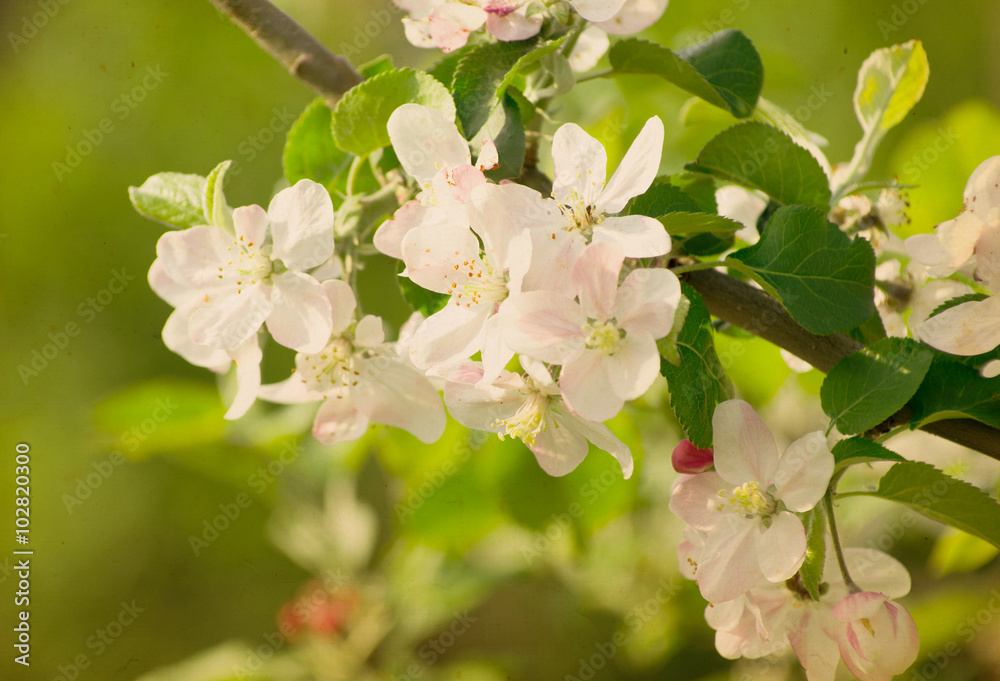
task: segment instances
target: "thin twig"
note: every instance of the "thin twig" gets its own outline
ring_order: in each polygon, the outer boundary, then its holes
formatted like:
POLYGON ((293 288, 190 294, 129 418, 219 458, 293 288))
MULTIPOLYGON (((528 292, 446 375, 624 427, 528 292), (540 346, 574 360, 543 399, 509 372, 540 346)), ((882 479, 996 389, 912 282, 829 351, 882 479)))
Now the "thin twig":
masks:
POLYGON ((225 14, 265 50, 289 69, 290 73, 304 82, 324 98, 332 106, 340 96, 364 79, 346 59, 331 52, 292 18, 267 0, 208 0, 217 8, 225 14))

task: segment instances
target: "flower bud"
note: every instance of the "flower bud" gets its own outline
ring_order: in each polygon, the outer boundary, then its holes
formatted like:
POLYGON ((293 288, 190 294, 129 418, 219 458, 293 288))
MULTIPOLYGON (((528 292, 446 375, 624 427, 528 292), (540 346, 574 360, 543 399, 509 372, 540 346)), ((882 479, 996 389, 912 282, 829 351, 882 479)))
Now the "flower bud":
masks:
POLYGON ((844 597, 833 609, 834 616, 845 624, 838 641, 841 657, 848 668, 860 681, 889 681, 895 676, 905 671, 916 659, 919 646, 918 632, 914 621, 905 608, 889 600, 884 594, 873 592, 859 592, 844 597))
POLYGON ((714 461, 714 454, 712 448, 700 449, 696 447, 688 440, 682 440, 674 449, 672 455, 672 466, 678 473, 695 474, 704 472, 712 468, 714 461))

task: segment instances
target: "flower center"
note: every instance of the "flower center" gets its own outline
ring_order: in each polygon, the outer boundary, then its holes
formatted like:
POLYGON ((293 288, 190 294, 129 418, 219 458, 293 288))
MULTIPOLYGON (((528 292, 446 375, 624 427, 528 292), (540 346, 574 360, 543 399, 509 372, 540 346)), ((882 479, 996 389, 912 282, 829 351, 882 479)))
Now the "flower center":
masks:
POLYGON ((355 360, 352 343, 344 338, 336 338, 319 353, 307 355, 300 355, 296 364, 300 379, 309 390, 324 394, 337 391, 357 385, 360 373, 354 367, 355 360))
POLYGON ((749 481, 729 492, 721 489, 718 494, 725 501, 716 507, 720 511, 728 507, 736 511, 748 519, 756 517, 766 518, 771 516, 777 509, 777 504, 769 492, 761 490, 759 484, 754 481, 749 481))
POLYGON ((547 430, 549 424, 548 407, 548 397, 540 392, 532 379, 528 376, 524 376, 528 397, 512 417, 494 422, 493 426, 498 428, 502 425, 505 429, 498 433, 501 440, 507 436, 520 439, 527 445, 531 446, 535 444, 536 436, 547 430))
POLYGON ((274 264, 262 245, 246 241, 245 237, 241 236, 233 240, 232 245, 227 248, 229 260, 222 266, 218 267, 218 278, 228 283, 234 283, 237 288, 237 293, 242 293, 243 288, 254 285, 268 278, 274 270, 274 264))
POLYGON ((621 340, 625 337, 625 332, 617 327, 613 321, 602 321, 591 320, 582 328, 585 335, 585 346, 589 349, 596 349, 607 355, 611 355, 615 353, 621 340))
POLYGON ((455 274, 450 284, 451 294, 455 304, 461 306, 470 307, 484 303, 494 304, 503 301, 509 294, 506 275, 495 271, 485 259, 476 258, 454 265, 455 274))

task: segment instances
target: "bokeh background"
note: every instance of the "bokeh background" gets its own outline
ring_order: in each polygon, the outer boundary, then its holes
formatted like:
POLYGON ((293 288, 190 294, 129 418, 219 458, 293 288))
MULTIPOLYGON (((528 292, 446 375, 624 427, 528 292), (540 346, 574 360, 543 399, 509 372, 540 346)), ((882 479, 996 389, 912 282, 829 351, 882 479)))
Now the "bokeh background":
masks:
MULTIPOLYGON (((0 4, 0 197, 0 348, 0 538, 0 679, 47 680, 298 678, 625 679, 804 679, 786 662, 732 664, 716 656, 696 589, 676 575, 678 526, 667 509, 671 448, 679 437, 660 385, 610 425, 633 447, 639 466, 628 482, 609 456, 593 451, 579 470, 561 480, 547 478, 521 443, 478 439, 452 424, 441 443, 428 448, 404 433, 375 428, 357 445, 326 450, 305 437, 311 414, 259 407, 239 424, 225 424, 216 378, 168 352, 158 337, 169 310, 144 281, 161 228, 132 212, 126 189, 163 170, 205 174, 223 159, 236 161, 227 190, 231 205, 266 204, 280 180, 284 135, 313 95, 204 0, 6 0, 0 4), (14 445, 31 445, 31 668, 13 663, 13 510, 14 445), (314 618, 313 631, 287 641, 278 625, 294 620, 296 594, 300 612, 314 618)), ((850 104, 858 67, 873 49, 915 38, 923 40, 932 68, 925 98, 883 144, 870 176, 912 183, 910 231, 923 231, 958 212, 965 180, 979 162, 1000 152, 1000 7, 994 0, 825 0, 674 0, 648 37, 679 48, 722 28, 740 28, 755 42, 766 67, 765 94, 829 140, 830 160, 847 160, 861 134, 850 104)), ((904 602, 916 616, 923 640, 913 679, 1000 679, 1000 572, 990 550, 884 505, 856 502, 841 509, 843 530, 859 545, 881 545, 913 568, 915 590, 904 602)), ((685 96, 665 83, 630 78, 581 84, 555 116, 579 122, 604 141, 615 164, 647 117, 656 113, 668 124, 662 171, 677 172, 727 120, 680 123, 685 96)), ((283 0, 278 3, 331 47, 358 64, 388 52, 397 66, 427 67, 437 56, 408 46, 389 0, 283 0)), ((816 371, 796 376, 766 342, 722 336, 718 346, 742 357, 730 370, 742 395, 761 409, 783 442, 822 426, 816 371)), ((996 492, 998 469, 943 442, 913 435, 889 445, 996 492)), ((397 325, 406 313, 384 263, 372 262, 363 279, 366 309, 397 325)), ((266 366, 272 380, 284 369, 266 366)))

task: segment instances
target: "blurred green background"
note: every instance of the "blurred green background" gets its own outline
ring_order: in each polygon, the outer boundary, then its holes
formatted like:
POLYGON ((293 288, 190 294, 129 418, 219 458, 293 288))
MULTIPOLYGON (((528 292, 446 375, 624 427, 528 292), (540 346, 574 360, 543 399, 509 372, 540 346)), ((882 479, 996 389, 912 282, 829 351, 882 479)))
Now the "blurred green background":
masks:
MULTIPOLYGON (((388 636, 371 657, 388 678, 403 678, 413 663, 424 678, 557 679, 573 673, 643 604, 660 603, 595 679, 779 678, 796 673, 781 665, 732 665, 716 656, 697 591, 688 583, 667 600, 655 600, 661 584, 680 584, 674 563, 679 529, 665 508, 670 480, 669 451, 679 437, 659 388, 611 425, 637 453, 638 471, 626 482, 608 456, 593 452, 579 470, 559 481, 546 477, 520 443, 487 442, 469 455, 464 431, 453 426, 440 444, 427 448, 405 434, 374 429, 359 445, 324 451, 307 437, 290 465, 279 464, 292 432, 306 432, 311 414, 259 409, 243 424, 225 424, 214 376, 169 353, 158 337, 169 310, 144 281, 161 229, 132 212, 126 189, 163 170, 205 174, 225 158, 237 162, 227 189, 231 205, 266 204, 281 176, 283 135, 313 95, 204 0, 117 2, 106 0, 7 0, 0 5, 0 128, 5 156, 0 166, 0 279, 2 286, 0 429, 2 434, 0 594, 0 679, 133 679, 231 640, 258 647, 277 629, 277 612, 322 565, 345 565, 361 612, 380 603, 388 636), (13 456, 18 441, 31 445, 31 668, 15 665, 11 648, 14 578, 5 561, 13 545, 13 456), (433 665, 419 651, 468 607, 478 621, 433 665), (242 495, 252 500, 198 556, 190 541, 242 495), (340 541, 327 562, 302 548, 316 537, 299 527, 310 513, 340 541), (368 514, 335 507, 356 488, 379 527, 366 535, 348 520, 368 514), (565 526, 560 518, 575 501, 584 509, 565 526), (422 500, 412 517, 399 510, 407 500, 422 500), (272 463, 273 483, 254 472, 272 463), (330 480, 346 486, 323 494, 330 480)), ((873 49, 915 38, 924 41, 932 73, 923 101, 883 144, 870 177, 913 183, 910 231, 923 231, 958 212, 965 180, 979 162, 1000 152, 1000 4, 987 0, 951 4, 920 1, 674 0, 648 37, 679 48, 723 28, 739 28, 753 40, 765 61, 765 96, 799 115, 800 121, 828 138, 831 161, 846 161, 861 133, 850 104, 859 65, 873 49)), ((921 625, 923 678, 1000 678, 998 612, 981 615, 1000 572, 958 537, 943 545, 936 526, 921 524, 897 540, 892 551, 914 568, 915 594, 906 602, 921 625), (962 623, 979 615, 967 642, 962 623)), ((683 127, 678 120, 686 97, 665 83, 628 78, 581 84, 555 116, 579 122, 604 141, 615 164, 648 116, 658 113, 668 125, 663 172, 677 171, 725 122, 683 127)), ((438 55, 408 46, 389 0, 283 0, 279 4, 333 49, 360 63, 390 52, 396 65, 428 66, 438 55)), ((749 359, 733 368, 734 381, 787 441, 821 425, 815 372, 796 377, 764 342, 721 340, 742 343, 749 359)), ((932 459, 995 493, 996 471, 932 439, 910 438, 907 455, 932 459)), ((885 536, 899 511, 858 505, 845 510, 844 526, 863 540, 885 536)), ((369 290, 370 308, 397 323, 405 316, 392 283, 382 278, 384 290, 369 290)), ((181 670, 176 678, 237 678, 231 663, 218 676, 181 670)), ((340 665, 306 643, 280 648, 312 650, 321 669, 340 665)), ((299 664, 280 678, 310 678, 299 664)))

